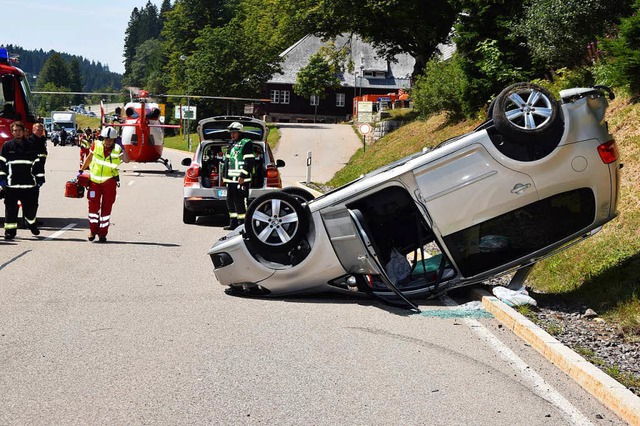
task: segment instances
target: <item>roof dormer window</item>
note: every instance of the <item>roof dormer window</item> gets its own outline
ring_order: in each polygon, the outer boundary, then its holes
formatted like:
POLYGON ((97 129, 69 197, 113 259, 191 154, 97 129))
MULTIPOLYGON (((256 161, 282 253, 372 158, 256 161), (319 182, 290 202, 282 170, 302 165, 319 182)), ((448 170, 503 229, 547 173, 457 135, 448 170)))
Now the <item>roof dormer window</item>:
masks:
POLYGON ((368 79, 382 79, 386 78, 386 72, 384 71, 368 70, 364 70, 363 72, 363 76, 368 79))

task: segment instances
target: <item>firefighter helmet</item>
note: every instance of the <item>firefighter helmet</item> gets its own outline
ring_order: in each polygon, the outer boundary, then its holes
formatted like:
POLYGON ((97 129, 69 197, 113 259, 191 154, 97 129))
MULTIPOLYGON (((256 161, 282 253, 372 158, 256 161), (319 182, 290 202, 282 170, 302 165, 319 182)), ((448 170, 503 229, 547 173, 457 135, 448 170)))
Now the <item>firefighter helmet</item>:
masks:
POLYGON ((237 122, 234 122, 230 124, 227 129, 231 132, 235 131, 240 132, 242 132, 243 128, 243 126, 241 123, 237 122))
POLYGON ((104 138, 115 139, 118 137, 118 133, 115 128, 109 126, 102 129, 101 134, 100 132, 100 137, 104 138))

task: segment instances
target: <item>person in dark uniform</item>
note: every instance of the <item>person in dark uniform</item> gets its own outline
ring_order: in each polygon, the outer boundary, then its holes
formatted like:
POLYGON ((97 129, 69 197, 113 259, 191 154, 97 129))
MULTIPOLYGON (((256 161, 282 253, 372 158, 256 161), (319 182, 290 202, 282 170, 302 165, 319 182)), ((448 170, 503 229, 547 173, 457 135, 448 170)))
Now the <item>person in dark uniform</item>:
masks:
POLYGON ((228 127, 231 138, 224 158, 223 179, 224 183, 227 187, 227 204, 230 220, 229 225, 223 228, 227 230, 236 228, 244 220, 248 203, 249 189, 254 168, 255 156, 251 139, 240 137, 244 126, 238 122, 233 122, 228 127))
POLYGON ((44 171, 36 148, 30 140, 25 137, 26 127, 21 121, 14 121, 10 126, 14 138, 3 145, 0 154, 0 187, 5 194, 5 222, 4 226, 5 232, 4 236, 5 240, 12 240, 16 235, 18 224, 18 202, 21 202, 27 226, 33 235, 40 235, 36 217, 38 206, 38 189, 44 182, 44 171))

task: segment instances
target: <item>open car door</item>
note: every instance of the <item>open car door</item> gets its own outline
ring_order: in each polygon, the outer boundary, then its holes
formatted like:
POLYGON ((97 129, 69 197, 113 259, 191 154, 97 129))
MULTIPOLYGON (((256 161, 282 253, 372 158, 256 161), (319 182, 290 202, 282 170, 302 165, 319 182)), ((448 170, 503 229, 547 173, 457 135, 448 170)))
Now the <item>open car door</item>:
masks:
POLYGON ((373 241, 369 236, 370 232, 362 214, 359 209, 349 209, 349 214, 356 227, 369 256, 380 274, 379 277, 384 284, 402 300, 413 309, 419 312, 421 312, 417 305, 410 301, 392 282, 380 261, 377 250, 373 241))

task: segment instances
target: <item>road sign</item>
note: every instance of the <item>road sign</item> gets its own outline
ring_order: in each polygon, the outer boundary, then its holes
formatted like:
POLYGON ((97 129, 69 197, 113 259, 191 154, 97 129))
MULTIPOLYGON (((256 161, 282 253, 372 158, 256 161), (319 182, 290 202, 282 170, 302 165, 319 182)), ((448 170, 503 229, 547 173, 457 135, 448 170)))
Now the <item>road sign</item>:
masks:
POLYGON ((361 133, 361 134, 366 135, 371 132, 371 125, 370 125, 367 123, 362 123, 364 124, 360 124, 359 129, 361 133))
POLYGON ((177 119, 181 119, 180 108, 182 108, 182 118, 184 119, 193 120, 196 118, 197 112, 197 107, 193 106, 186 106, 182 105, 184 106, 176 106, 175 109, 175 117, 177 119))
POLYGON ((359 101, 358 104, 358 115, 357 119, 358 123, 368 123, 373 122, 373 102, 369 102, 359 101))

